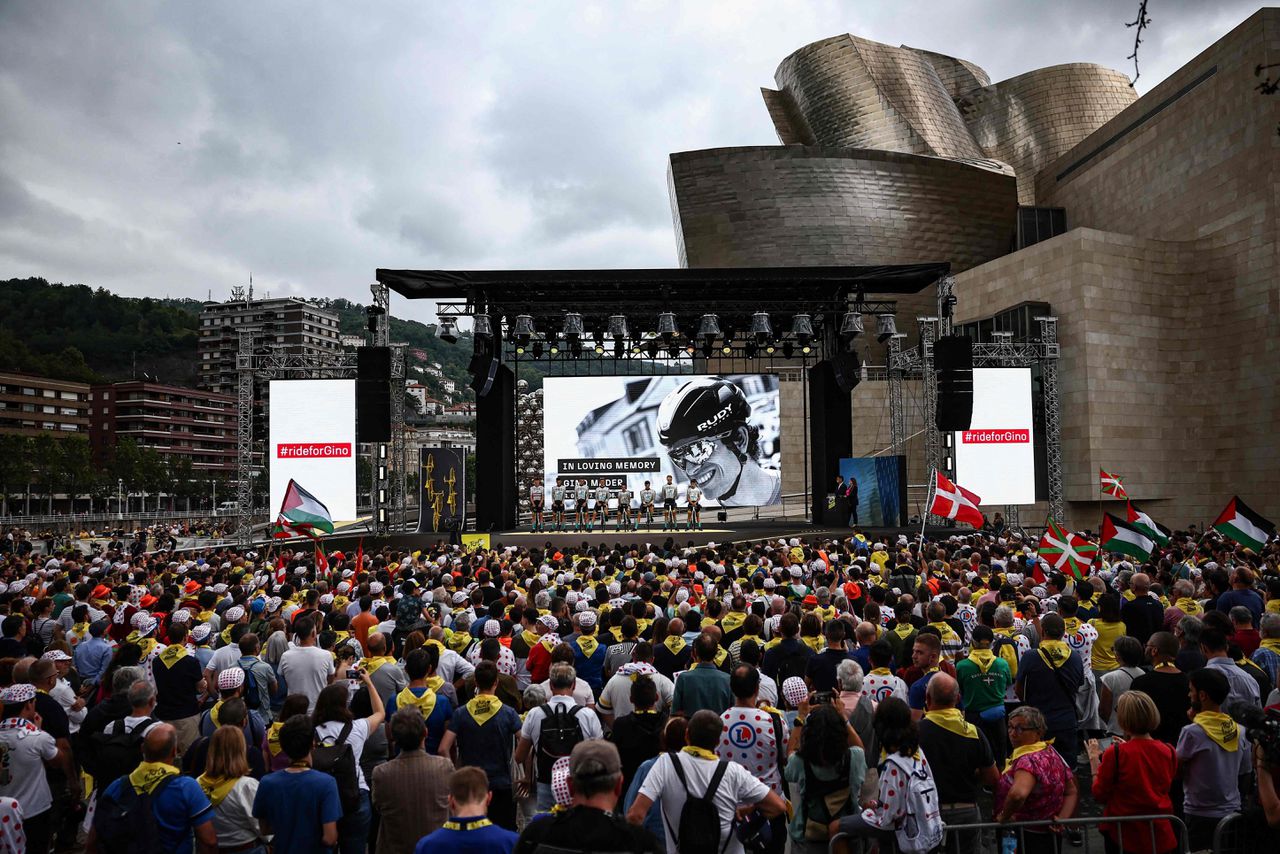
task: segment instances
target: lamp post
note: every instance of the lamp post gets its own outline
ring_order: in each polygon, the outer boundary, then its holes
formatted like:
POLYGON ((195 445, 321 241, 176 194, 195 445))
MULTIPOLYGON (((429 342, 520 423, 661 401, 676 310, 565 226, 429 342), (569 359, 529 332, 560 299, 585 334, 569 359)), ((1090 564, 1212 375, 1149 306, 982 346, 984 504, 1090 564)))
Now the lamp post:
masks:
POLYGON ((122 520, 124 515, 123 506, 123 482, 122 478, 118 478, 117 485, 117 508, 120 519, 122 520))

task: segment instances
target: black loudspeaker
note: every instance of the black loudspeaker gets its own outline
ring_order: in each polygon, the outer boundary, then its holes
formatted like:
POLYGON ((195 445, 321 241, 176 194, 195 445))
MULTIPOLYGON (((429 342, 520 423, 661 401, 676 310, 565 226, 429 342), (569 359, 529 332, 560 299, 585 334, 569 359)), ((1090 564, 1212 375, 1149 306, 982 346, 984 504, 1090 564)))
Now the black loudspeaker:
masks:
POLYGON ((475 507, 476 531, 507 530, 515 527, 517 508, 515 450, 515 418, 516 384, 514 372, 500 364, 494 369, 490 392, 478 398, 476 405, 476 462, 475 507))
POLYGON ((852 456, 852 417, 850 392, 838 384, 832 361, 821 361, 808 370, 810 461, 811 522, 816 525, 823 524, 826 506, 826 495, 839 471, 839 459, 852 456))
POLYGON ((857 386, 861 379, 861 368, 860 361, 856 353, 852 352, 838 354, 830 359, 835 381, 839 389, 843 392, 850 392, 857 386))
POLYGON ((936 428, 941 431, 962 431, 970 428, 973 408, 973 357, 972 340, 966 336, 946 336, 938 338, 934 346, 934 365, 937 379, 936 428))
POLYGON ((357 347, 356 424, 357 441, 361 443, 383 443, 391 441, 391 351, 389 347, 366 347, 357 347))

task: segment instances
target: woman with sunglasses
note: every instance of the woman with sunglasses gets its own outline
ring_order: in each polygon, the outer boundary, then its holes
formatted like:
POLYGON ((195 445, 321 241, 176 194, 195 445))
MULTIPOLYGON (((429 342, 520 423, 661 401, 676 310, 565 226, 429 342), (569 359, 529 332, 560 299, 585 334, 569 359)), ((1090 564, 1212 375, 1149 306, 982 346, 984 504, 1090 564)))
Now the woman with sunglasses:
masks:
MULTIPOLYGON (((1044 740, 1047 728, 1043 714, 1034 707, 1024 705, 1013 711, 1009 717, 1008 732, 1013 752, 996 787, 995 800, 996 821, 1001 823, 1044 820, 1058 820, 1071 817, 1075 811, 1079 795, 1075 778, 1071 770, 1052 745, 1044 740)), ((1058 854, 1061 849, 1061 834, 1049 828, 1036 827, 1017 831, 1018 854, 1058 854)))

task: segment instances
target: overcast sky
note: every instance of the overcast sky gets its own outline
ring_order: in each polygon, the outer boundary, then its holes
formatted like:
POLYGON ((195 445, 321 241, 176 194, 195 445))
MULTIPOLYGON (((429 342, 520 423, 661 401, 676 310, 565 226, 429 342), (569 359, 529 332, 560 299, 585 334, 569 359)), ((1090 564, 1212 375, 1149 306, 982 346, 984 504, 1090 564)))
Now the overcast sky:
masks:
MULTIPOLYGON (((1038 0, 971 2, 686 0, 682 2, 293 2, 55 2, 0 0, 0 278, 31 275, 104 287, 123 294, 223 299, 252 272, 257 292, 366 300, 375 268, 539 268, 668 267, 677 265, 665 175, 668 152, 777 142, 758 91, 786 55, 809 42, 844 32, 963 57, 983 66, 995 81, 1056 62, 1093 61, 1131 74, 1133 0, 1038 0)), ((1258 9, 1258 2, 1150 0, 1151 27, 1142 49, 1141 93, 1258 9)), ((394 301, 394 313, 431 320, 431 312, 394 301)))

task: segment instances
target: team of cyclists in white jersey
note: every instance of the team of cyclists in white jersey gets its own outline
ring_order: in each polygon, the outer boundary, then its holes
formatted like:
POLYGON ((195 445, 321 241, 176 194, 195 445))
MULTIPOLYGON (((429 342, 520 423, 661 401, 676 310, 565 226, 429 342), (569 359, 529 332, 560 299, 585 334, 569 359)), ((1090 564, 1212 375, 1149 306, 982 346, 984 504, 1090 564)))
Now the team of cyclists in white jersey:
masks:
MULTIPOLYGON (((661 506, 664 531, 679 530, 678 507, 681 489, 668 474, 665 482, 655 490, 648 479, 636 495, 625 482, 619 489, 613 489, 600 480, 579 481, 569 478, 558 478, 550 490, 550 510, 545 510, 546 491, 542 482, 538 481, 531 486, 529 495, 532 512, 534 532, 559 531, 593 531, 598 521, 601 532, 607 530, 611 513, 611 502, 617 506, 613 507, 615 531, 637 531, 642 523, 648 528, 654 526, 654 506, 661 506)), ((702 530, 701 505, 703 494, 696 480, 691 479, 684 491, 684 530, 702 530)))

